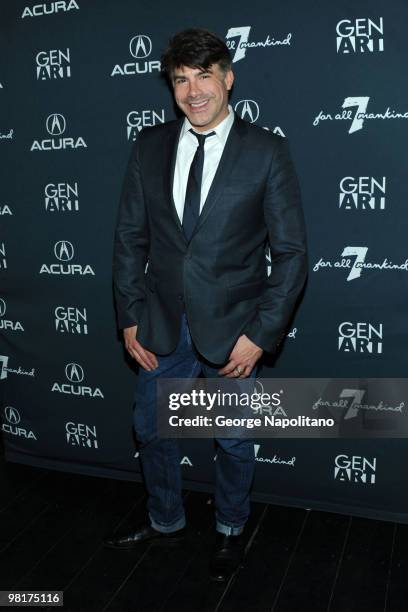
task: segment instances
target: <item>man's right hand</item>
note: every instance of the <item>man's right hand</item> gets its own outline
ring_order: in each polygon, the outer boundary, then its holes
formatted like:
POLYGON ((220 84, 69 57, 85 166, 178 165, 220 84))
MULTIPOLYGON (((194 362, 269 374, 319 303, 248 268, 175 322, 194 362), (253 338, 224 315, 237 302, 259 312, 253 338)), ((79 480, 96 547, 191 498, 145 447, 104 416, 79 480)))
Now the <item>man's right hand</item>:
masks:
POLYGON ((158 367, 158 361, 156 355, 143 347, 136 339, 137 326, 138 325, 126 328, 123 331, 125 347, 132 358, 134 358, 145 370, 150 371, 158 367))

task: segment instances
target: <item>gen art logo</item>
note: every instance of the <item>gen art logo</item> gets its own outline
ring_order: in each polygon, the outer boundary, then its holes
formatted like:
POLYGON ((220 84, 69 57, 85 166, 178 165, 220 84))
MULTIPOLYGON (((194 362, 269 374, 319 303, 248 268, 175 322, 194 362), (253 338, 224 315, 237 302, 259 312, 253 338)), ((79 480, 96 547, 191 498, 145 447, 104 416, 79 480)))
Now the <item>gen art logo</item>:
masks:
POLYGON ((46 80, 61 79, 67 77, 71 77, 70 52, 70 48, 66 48, 64 51, 57 49, 46 51, 41 51, 36 54, 36 72, 37 80, 46 80))
POLYGON ((367 176, 356 177, 350 176, 346 176, 340 180, 339 187, 339 208, 345 210, 385 210, 386 176, 376 178, 367 176))
POLYGON ((67 422, 65 427, 66 433, 66 441, 68 445, 76 447, 91 448, 98 449, 98 445, 97 434, 95 425, 92 426, 82 423, 67 422))
POLYGON ((351 456, 344 454, 340 454, 335 457, 334 480, 351 483, 362 484, 375 484, 376 474, 376 457, 368 458, 361 456, 351 456))
POLYGON ((160 109, 159 111, 147 110, 138 111, 134 110, 130 111, 127 115, 127 124, 126 128, 127 132, 127 141, 135 141, 138 134, 144 127, 148 127, 165 123, 165 109, 160 109))
POLYGON ((74 306, 57 306, 55 309, 55 328, 57 332, 63 333, 67 333, 75 335, 87 335, 88 331, 87 312, 85 307, 81 309, 74 306))
POLYGON ((45 210, 48 212, 75 212, 79 210, 79 190, 77 181, 71 184, 64 182, 60 182, 58 183, 48 183, 45 187, 44 191, 45 201, 45 210))
POLYGON ((378 323, 377 325, 367 322, 354 322, 346 321, 340 323, 338 330, 339 334, 338 341, 338 350, 342 352, 362 353, 371 354, 382 354, 383 350, 383 323, 378 323))
POLYGON ((383 18, 381 16, 377 21, 367 18, 358 18, 353 20, 343 19, 336 24, 336 39, 337 53, 349 54, 358 53, 384 52, 384 40, 383 36, 384 32, 383 18))

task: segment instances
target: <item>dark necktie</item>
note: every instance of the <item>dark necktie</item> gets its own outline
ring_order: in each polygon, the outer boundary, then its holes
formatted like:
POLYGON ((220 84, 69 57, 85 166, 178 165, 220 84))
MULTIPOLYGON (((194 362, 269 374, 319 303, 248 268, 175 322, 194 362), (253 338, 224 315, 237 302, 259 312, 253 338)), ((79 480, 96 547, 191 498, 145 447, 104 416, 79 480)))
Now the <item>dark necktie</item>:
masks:
POLYGON ((182 225, 184 233, 189 242, 191 238, 198 220, 200 212, 201 190, 202 178, 204 162, 204 144, 206 138, 215 135, 214 131, 207 134, 200 134, 191 129, 190 132, 195 135, 198 141, 198 145, 190 167, 186 191, 183 215, 182 225))

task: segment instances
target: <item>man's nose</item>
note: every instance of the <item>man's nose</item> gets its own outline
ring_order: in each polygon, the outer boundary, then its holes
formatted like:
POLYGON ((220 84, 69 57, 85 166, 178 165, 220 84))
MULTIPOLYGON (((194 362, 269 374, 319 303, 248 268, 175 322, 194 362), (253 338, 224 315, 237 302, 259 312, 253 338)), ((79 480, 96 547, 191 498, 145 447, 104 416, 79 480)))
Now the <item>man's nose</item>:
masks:
POLYGON ((189 84, 188 95, 191 97, 196 97, 200 94, 200 90, 199 85, 196 81, 190 81, 189 84))

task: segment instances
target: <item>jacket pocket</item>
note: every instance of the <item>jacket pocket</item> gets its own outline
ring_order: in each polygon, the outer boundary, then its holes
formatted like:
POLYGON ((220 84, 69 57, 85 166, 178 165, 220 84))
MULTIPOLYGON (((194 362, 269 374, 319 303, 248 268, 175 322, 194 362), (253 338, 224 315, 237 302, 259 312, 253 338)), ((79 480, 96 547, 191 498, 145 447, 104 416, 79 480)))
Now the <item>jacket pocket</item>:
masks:
POLYGON ((262 280, 259 281, 253 281, 237 285, 232 286, 228 286, 228 296, 230 302, 237 302, 242 301, 253 298, 259 297, 262 293, 266 283, 262 280))

